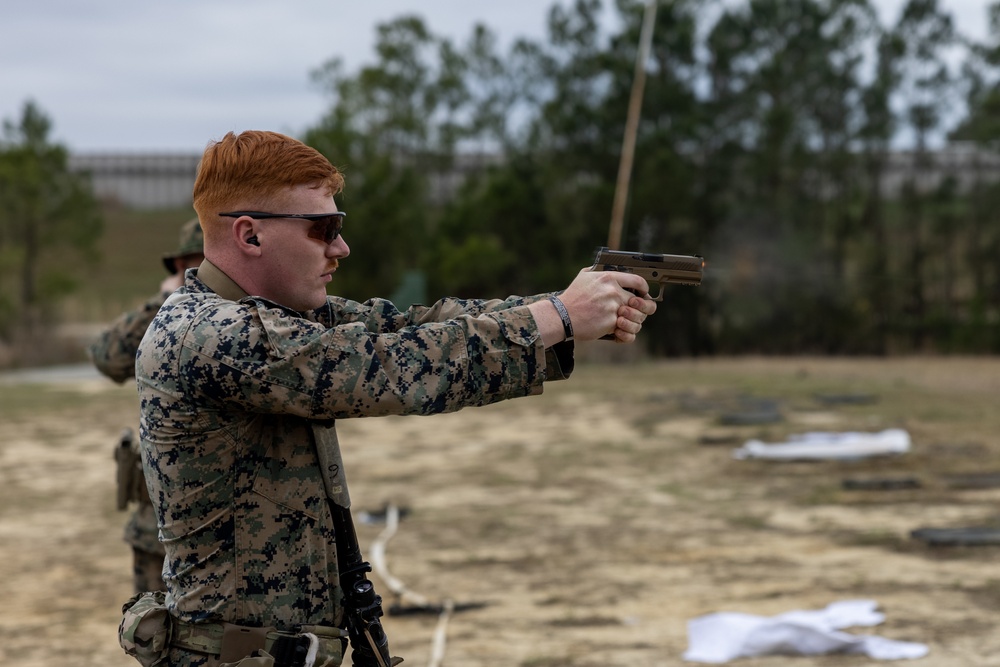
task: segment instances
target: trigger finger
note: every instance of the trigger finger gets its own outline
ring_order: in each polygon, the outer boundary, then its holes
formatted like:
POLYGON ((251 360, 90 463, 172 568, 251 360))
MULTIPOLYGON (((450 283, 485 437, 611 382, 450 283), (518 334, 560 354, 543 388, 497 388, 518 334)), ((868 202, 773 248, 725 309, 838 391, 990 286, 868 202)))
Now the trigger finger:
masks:
POLYGON ((647 316, 653 314, 657 308, 657 302, 648 297, 644 299, 631 299, 629 305, 640 311, 647 316))

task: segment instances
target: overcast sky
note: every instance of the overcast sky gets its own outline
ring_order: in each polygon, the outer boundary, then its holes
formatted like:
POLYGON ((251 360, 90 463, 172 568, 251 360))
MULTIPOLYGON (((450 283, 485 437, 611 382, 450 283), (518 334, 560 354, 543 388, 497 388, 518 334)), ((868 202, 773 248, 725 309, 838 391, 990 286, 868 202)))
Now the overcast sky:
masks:
MULTIPOLYGON (((334 56, 342 58, 349 72, 372 61, 376 25, 406 14, 420 14, 433 33, 464 41, 475 23, 485 23, 506 45, 515 37, 543 38, 545 34, 545 14, 557 0, 283 0, 166 0, 159 2, 116 0, 35 0, 17 3, 16 11, 8 6, 0 23, 0 119, 17 121, 25 101, 32 98, 53 122, 53 139, 78 152, 115 151, 159 151, 200 152, 208 141, 230 130, 269 129, 296 135, 317 122, 331 101, 310 81, 309 73, 334 56)), ((985 0, 940 0, 964 33, 982 39, 985 35, 985 0)), ((894 21, 904 0, 874 0, 886 23, 894 21)))

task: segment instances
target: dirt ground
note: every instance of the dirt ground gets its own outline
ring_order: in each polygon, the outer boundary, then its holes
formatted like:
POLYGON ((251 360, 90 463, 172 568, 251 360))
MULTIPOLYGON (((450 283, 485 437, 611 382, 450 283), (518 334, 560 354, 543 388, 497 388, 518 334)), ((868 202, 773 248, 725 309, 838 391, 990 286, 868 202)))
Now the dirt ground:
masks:
MULTIPOLYGON (((986 473, 1000 473, 1000 360, 992 359, 752 359, 582 364, 569 381, 547 385, 544 395, 442 416, 348 420, 339 423, 356 516, 394 503, 405 513, 386 550, 391 574, 429 599, 473 606, 452 615, 446 628, 443 663, 453 667, 684 666, 688 620, 720 610, 768 616, 858 598, 877 600, 887 619, 881 626, 849 630, 928 644, 921 666, 1000 666, 1000 558, 998 546, 931 546, 909 535, 916 528, 997 525, 1000 491, 986 473), (737 461, 731 452, 751 437, 773 442, 807 431, 875 431, 887 428, 907 429, 914 447, 904 455, 847 461, 737 461), (863 488, 903 480, 898 488, 863 488)), ((120 606, 130 595, 130 554, 120 535, 126 516, 114 508, 112 448, 120 430, 136 423, 134 388, 82 375, 56 382, 0 377, 0 664, 24 667, 138 665, 116 645, 120 606)), ((389 615, 385 622, 393 651, 413 667, 429 662, 437 615, 389 615)), ((856 666, 876 662, 862 655, 745 657, 736 663, 747 667, 856 666)), ((384 527, 355 518, 366 551, 384 527)), ((372 577, 389 604, 392 600, 383 581, 372 577)))

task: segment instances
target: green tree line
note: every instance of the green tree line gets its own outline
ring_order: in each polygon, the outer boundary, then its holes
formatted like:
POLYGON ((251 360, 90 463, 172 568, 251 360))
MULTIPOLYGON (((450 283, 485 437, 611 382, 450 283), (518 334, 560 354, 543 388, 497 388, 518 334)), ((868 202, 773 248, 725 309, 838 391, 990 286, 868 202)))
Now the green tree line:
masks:
MULTIPOLYGON (((803 352, 880 354, 917 351, 991 352, 1000 350, 1000 275, 991 260, 1000 244, 997 174, 983 163, 968 185, 949 177, 928 188, 923 183, 936 158, 934 139, 948 137, 992 150, 999 138, 1000 10, 996 3, 982 11, 990 23, 988 43, 976 43, 956 31, 951 17, 936 0, 909 0, 894 25, 884 25, 868 0, 673 0, 657 6, 622 249, 704 255, 708 263, 703 288, 669 287, 665 306, 647 326, 647 340, 656 354, 773 353, 803 352), (887 189, 891 155, 903 136, 916 168, 893 193, 887 189)), ((350 73, 335 59, 314 74, 331 96, 330 110, 305 138, 346 170, 348 185, 340 204, 350 212, 349 240, 365 270, 337 275, 350 296, 390 293, 409 270, 426 274, 429 296, 522 293, 560 286, 605 243, 644 6, 635 0, 581 0, 551 6, 544 41, 520 40, 502 50, 496 36, 481 26, 459 44, 435 34, 417 17, 402 17, 378 28, 377 61, 350 73), (487 156, 452 197, 439 198, 436 186, 477 153, 487 156)))
MULTIPOLYGON (((991 353, 1000 350, 1000 272, 991 260, 1000 248, 1000 174, 988 158, 998 152, 1000 120, 1000 1, 983 8, 989 35, 981 44, 956 31, 952 18, 937 0, 907 0, 894 24, 884 25, 869 0, 659 0, 649 58, 622 244, 625 250, 703 255, 708 263, 702 288, 667 287, 664 305, 643 331, 654 355, 773 353, 889 354, 920 351, 991 353), (969 147, 964 179, 953 175, 928 184, 945 138, 969 147), (893 186, 893 158, 906 145, 914 168, 893 186)), ((457 41, 440 36, 417 16, 403 16, 377 27, 375 60, 352 72, 334 58, 312 74, 331 101, 327 112, 301 137, 345 170, 348 185, 338 202, 350 214, 345 232, 353 254, 333 284, 337 293, 357 299, 397 294, 409 275, 424 275, 423 298, 531 293, 562 287, 606 241, 645 4, 637 0, 575 0, 551 5, 544 40, 519 39, 506 46, 484 25, 457 41)), ((0 184, 11 175, 10 160, 29 143, 12 125, 0 155, 0 184)), ((0 261, 21 246, 14 215, 0 217, 0 261)))
POLYGON ((0 343, 17 338, 29 341, 51 323, 53 305, 77 287, 80 270, 71 261, 96 262, 95 247, 102 229, 101 212, 86 176, 69 171, 67 149, 50 141, 52 122, 35 102, 27 101, 17 122, 5 119, 0 140, 0 343), (44 261, 55 253, 68 261, 44 261))

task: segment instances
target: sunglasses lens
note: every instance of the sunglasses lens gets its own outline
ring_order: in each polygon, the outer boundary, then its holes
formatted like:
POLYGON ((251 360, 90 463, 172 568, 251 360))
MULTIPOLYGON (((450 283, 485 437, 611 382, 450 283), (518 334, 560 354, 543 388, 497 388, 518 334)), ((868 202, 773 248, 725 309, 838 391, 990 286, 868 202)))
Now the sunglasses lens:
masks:
POLYGON ((342 223, 343 216, 339 215, 332 215, 314 220, 313 224, 308 235, 312 238, 323 241, 328 244, 333 242, 339 235, 341 231, 343 222, 342 223))

